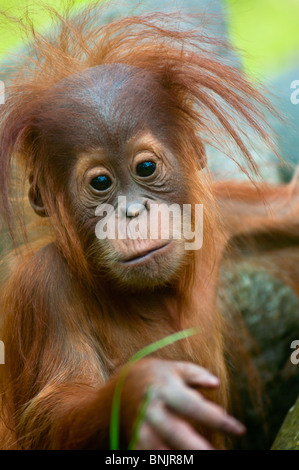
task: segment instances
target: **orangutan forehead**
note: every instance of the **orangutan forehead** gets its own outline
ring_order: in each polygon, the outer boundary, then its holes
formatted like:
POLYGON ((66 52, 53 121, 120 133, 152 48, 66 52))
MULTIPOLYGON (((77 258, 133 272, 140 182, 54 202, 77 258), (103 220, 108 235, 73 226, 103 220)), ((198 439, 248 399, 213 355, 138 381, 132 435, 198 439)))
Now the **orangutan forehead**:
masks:
POLYGON ((50 90, 50 98, 39 114, 44 123, 43 130, 48 129, 51 137, 55 139, 59 136, 62 140, 67 137, 69 145, 73 143, 77 147, 84 147, 87 142, 92 146, 118 145, 126 141, 138 132, 156 128, 160 129, 167 124, 167 116, 164 109, 161 105, 163 90, 149 72, 140 69, 119 64, 94 67, 60 82, 50 90))

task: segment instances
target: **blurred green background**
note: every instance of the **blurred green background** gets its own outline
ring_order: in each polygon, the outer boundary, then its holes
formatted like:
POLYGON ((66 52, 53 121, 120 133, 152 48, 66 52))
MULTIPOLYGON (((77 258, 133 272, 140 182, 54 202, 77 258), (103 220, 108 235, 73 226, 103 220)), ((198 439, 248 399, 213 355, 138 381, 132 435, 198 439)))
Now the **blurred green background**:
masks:
MULTIPOLYGON (((49 15, 42 12, 40 8, 38 9, 38 13, 34 13, 34 1, 26 0, 8 0, 0 0, 0 10, 2 9, 7 14, 13 16, 21 16, 26 8, 30 8, 30 15, 34 20, 35 24, 40 28, 46 28, 49 21, 49 15)), ((0 59, 4 57, 10 50, 19 45, 22 44, 22 39, 12 28, 8 23, 2 22, 4 23, 0 23, 0 59)), ((43 3, 48 4, 59 11, 63 11, 61 7, 64 2, 61 0, 43 1, 43 3)), ((73 0, 74 5, 81 5, 89 1, 73 0)))
MULTIPOLYGON (((299 0, 222 0, 229 19, 228 26, 232 43, 244 52, 243 64, 246 71, 258 77, 269 73, 274 74, 292 63, 297 53, 297 60, 299 55, 299 0)), ((8 24, 0 24, 0 58, 4 57, 11 49, 20 44, 22 40, 8 24)), ((16 0, 0 0, 0 8, 13 15, 22 12, 24 7, 28 7, 34 12, 34 1, 16 0)), ((46 27, 49 20, 48 16, 39 12, 35 17, 36 23, 42 28, 46 27)), ((58 9, 62 6, 63 0, 51 0, 49 4, 58 9)), ((74 4, 79 6, 89 1, 74 0, 74 4)))
POLYGON ((280 73, 283 68, 294 67, 294 62, 298 64, 299 60, 299 0, 225 0, 228 9, 230 21, 228 25, 231 38, 235 46, 245 52, 243 60, 245 69, 251 73, 260 75, 271 73, 280 73))

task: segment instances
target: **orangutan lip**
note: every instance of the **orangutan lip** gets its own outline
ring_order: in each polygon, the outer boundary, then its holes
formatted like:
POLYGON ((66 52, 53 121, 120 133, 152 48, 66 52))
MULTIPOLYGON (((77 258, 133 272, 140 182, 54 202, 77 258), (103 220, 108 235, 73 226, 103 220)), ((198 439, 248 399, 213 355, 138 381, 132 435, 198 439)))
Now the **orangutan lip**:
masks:
POLYGON ((163 245, 152 249, 142 253, 137 256, 132 257, 125 260, 124 260, 119 261, 123 264, 134 264, 144 260, 149 259, 152 255, 161 251, 167 247, 170 243, 171 242, 167 242, 167 243, 163 245))

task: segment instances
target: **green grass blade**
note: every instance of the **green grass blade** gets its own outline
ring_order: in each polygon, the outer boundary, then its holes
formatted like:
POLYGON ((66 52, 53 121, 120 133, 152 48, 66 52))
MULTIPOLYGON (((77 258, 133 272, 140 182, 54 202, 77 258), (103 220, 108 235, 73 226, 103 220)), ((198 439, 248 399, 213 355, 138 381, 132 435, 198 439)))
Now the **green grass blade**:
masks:
MULTIPOLYGON (((113 399, 110 426, 110 450, 119 450, 120 411, 121 397, 123 386, 129 370, 135 362, 177 341, 181 340, 199 333, 199 330, 195 328, 192 328, 174 333, 145 347, 132 356, 126 365, 125 365, 120 374, 115 389, 113 399)), ((141 423, 139 418, 139 414, 145 413, 149 398, 147 397, 142 404, 135 423, 134 428, 137 433, 137 426, 139 430, 141 423)), ((137 435, 131 439, 137 441, 137 435)), ((144 415, 142 417, 143 420, 144 415)))

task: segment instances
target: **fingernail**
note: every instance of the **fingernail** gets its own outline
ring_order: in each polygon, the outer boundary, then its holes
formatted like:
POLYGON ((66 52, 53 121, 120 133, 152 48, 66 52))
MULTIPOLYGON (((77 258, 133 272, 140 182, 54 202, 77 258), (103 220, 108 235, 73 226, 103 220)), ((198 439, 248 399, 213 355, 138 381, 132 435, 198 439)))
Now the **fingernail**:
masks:
POLYGON ((217 377, 212 375, 208 375, 207 378, 210 383, 214 385, 218 385, 220 382, 220 381, 217 377))
POLYGON ((230 420, 231 421, 227 422, 228 428, 230 428, 231 431, 238 434, 243 434, 246 432, 246 428, 243 424, 238 421, 234 419, 230 419, 230 420))

